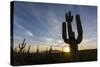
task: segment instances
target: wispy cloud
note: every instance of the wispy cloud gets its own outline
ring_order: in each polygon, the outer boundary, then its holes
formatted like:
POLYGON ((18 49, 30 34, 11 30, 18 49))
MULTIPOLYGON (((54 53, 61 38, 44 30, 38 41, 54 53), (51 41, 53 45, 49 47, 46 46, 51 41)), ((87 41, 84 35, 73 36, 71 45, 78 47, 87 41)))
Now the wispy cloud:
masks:
POLYGON ((13 23, 18 26, 17 27, 21 29, 25 29, 23 26, 16 22, 17 23, 13 23))
MULTIPOLYGON (((22 33, 26 33, 22 35, 26 35, 25 34, 29 36, 33 36, 33 33, 20 24, 17 22, 13 24, 15 24, 22 32, 22 33)), ((20 38, 21 38, 21 37, 20 36, 20 38)))
POLYGON ((81 42, 85 43, 92 42, 96 40, 96 38, 92 38, 90 39, 85 39, 81 42))
POLYGON ((33 36, 32 32, 29 31, 25 31, 25 35, 26 34, 29 36, 33 36))
POLYGON ((47 37, 43 38, 45 40, 45 44, 46 43, 49 45, 57 46, 61 46, 65 45, 63 41, 64 40, 59 39, 49 38, 51 37, 47 37))

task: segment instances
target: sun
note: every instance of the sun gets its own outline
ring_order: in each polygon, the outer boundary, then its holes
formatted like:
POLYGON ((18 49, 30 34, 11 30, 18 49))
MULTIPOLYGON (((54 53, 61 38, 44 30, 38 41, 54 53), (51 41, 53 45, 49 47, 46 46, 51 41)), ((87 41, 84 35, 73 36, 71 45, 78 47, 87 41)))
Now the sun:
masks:
POLYGON ((70 52, 70 51, 69 47, 66 47, 62 50, 65 52, 70 52))

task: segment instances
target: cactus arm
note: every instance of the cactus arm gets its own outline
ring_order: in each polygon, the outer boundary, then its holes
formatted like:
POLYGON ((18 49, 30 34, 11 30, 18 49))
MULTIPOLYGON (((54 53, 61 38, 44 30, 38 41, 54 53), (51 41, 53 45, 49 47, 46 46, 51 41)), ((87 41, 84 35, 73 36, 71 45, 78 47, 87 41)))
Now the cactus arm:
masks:
POLYGON ((65 18, 68 23, 72 22, 73 18, 73 15, 72 17, 70 10, 68 14, 66 12, 65 18))
POLYGON ((23 43, 23 48, 25 48, 26 44, 27 43, 23 43))
POLYGON ((24 44, 25 43, 25 39, 24 39, 22 44, 24 44))
POLYGON ((71 22, 73 21, 73 14, 72 16, 70 10, 68 13, 67 12, 65 17, 67 18, 65 18, 67 22, 68 32, 69 40, 72 39, 73 39, 72 34, 73 33, 72 28, 71 22))
POLYGON ((78 45, 82 40, 83 35, 83 31, 81 23, 80 16, 78 15, 76 15, 76 19, 77 29, 78 35, 76 41, 78 45))
POLYGON ((21 48, 20 43, 19 45, 20 50, 21 48))
POLYGON ((67 39, 66 27, 66 23, 64 22, 63 21, 62 28, 62 36, 65 43, 69 43, 69 39, 67 39))
POLYGON ((26 45, 25 40, 24 38, 22 45, 23 49, 26 45))

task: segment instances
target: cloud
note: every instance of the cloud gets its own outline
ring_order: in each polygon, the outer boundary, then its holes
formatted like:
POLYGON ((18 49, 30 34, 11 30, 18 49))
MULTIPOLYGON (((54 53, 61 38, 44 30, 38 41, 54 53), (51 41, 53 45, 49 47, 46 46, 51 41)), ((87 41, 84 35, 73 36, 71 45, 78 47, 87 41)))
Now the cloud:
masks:
POLYGON ((81 42, 83 43, 80 43, 79 48, 79 50, 88 49, 92 49, 97 48, 97 41, 96 43, 97 39, 96 38, 93 38, 89 39, 85 39, 81 42))
POLYGON ((24 27, 22 25, 18 24, 17 25, 20 29, 24 29, 24 27))
POLYGON ((48 44, 48 45, 59 46, 63 45, 64 43, 62 40, 53 38, 48 37, 44 37, 46 38, 42 38, 46 41, 44 42, 48 44))
POLYGON ((14 39, 21 40, 23 38, 18 36, 17 36, 16 35, 14 39))
POLYGON ((53 38, 50 38, 48 37, 44 39, 48 42, 52 42, 53 40, 53 38))
POLYGON ((84 43, 92 42, 96 40, 96 38, 92 38, 90 39, 84 39, 83 42, 84 43))
POLYGON ((27 34, 29 36, 33 36, 32 32, 31 32, 20 24, 16 22, 17 23, 14 23, 16 26, 22 30, 24 30, 22 31, 26 33, 24 34, 27 34))
POLYGON ((14 26, 15 24, 18 28, 22 29, 25 29, 23 26, 18 23, 19 22, 14 21, 14 26))
POLYGON ((26 34, 29 36, 33 36, 33 34, 29 31, 25 31, 25 35, 26 34))

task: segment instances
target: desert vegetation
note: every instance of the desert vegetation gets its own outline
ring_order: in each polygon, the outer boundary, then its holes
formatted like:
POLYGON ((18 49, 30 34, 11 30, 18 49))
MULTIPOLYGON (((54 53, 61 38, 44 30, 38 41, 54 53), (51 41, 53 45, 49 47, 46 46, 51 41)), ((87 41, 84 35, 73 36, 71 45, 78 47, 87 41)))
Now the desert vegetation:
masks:
MULTIPOLYGON (((18 45, 18 47, 16 47, 13 49, 11 50, 13 51, 12 55, 13 53, 12 57, 13 61, 13 65, 17 66, 18 65, 26 65, 41 64, 45 64, 56 63, 60 63, 73 62, 76 60, 74 59, 73 59, 70 52, 65 52, 62 50, 63 51, 52 50, 53 45, 52 47, 51 45, 49 50, 41 51, 39 51, 39 44, 37 47, 36 52, 32 52, 34 53, 30 52, 31 45, 30 47, 30 44, 27 50, 25 48, 27 44, 27 43, 24 42, 26 41, 24 38, 23 42, 18 45)), ((78 53, 79 57, 78 55, 79 60, 77 60, 77 62, 82 61, 93 61, 97 60, 97 50, 95 49, 91 50, 84 50, 78 51, 78 53)))

